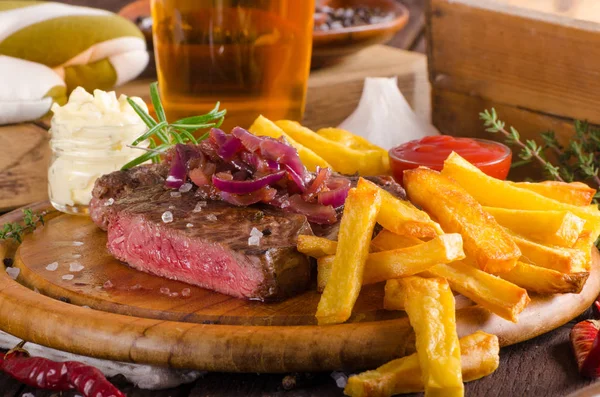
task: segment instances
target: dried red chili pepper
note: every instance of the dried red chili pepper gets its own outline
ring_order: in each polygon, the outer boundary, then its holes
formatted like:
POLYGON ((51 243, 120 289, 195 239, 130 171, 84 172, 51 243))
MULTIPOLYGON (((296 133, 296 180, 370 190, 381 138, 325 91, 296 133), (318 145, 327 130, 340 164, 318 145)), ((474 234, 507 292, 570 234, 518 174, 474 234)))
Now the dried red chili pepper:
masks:
POLYGON ((86 397, 124 397, 126 396, 107 380, 100 370, 76 361, 57 362, 41 357, 32 357, 22 348, 23 342, 14 349, 4 355, 0 355, 0 369, 20 382, 33 387, 55 391, 64 391, 75 390, 81 393, 86 397))

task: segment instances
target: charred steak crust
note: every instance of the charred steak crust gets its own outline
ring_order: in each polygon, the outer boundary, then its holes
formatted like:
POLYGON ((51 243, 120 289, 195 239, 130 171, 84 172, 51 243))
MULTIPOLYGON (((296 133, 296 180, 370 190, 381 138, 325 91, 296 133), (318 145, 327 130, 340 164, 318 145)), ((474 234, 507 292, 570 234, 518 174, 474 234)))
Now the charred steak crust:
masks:
POLYGON ((163 277, 178 280, 240 298, 268 301, 282 299, 307 289, 311 279, 309 259, 296 250, 297 235, 313 233, 304 215, 285 213, 274 208, 234 207, 226 203, 210 201, 198 212, 193 212, 199 200, 192 191, 175 198, 160 183, 148 186, 141 186, 116 199, 112 205, 105 206, 106 200, 97 200, 94 204, 103 215, 101 219, 105 219, 108 232, 108 248, 112 255, 136 269, 163 277), (253 227, 264 233, 259 246, 248 246, 248 240, 253 227), (166 211, 171 212, 174 221, 165 223, 162 218, 166 211))
POLYGON ((120 197, 129 193, 140 187, 158 185, 162 186, 169 171, 165 164, 151 164, 135 167, 127 170, 114 172, 102 176, 96 180, 92 193, 92 199, 90 203, 90 215, 93 221, 103 230, 107 230, 109 214, 113 211, 110 201, 115 201, 120 197))

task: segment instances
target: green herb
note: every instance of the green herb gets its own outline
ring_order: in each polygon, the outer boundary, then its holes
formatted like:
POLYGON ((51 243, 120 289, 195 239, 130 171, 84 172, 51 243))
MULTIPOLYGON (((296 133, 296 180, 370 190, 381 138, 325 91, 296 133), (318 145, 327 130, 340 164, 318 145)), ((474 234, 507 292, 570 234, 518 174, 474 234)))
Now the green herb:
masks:
POLYGON ((540 146, 533 140, 526 140, 524 144, 520 139, 520 133, 511 125, 507 131, 503 121, 499 120, 495 109, 492 107, 491 112, 487 110, 479 114, 481 120, 483 120, 487 131, 493 133, 499 132, 505 136, 505 141, 507 144, 517 146, 521 148, 519 157, 522 161, 513 163, 512 167, 520 166, 529 163, 535 159, 542 165, 544 169, 553 179, 565 182, 560 175, 559 168, 555 166, 546 159, 544 153, 544 148, 540 146))
POLYGON ((560 144, 557 139, 554 131, 541 132, 543 144, 539 144, 533 140, 527 140, 524 144, 520 139, 518 131, 513 127, 509 127, 509 132, 505 128, 505 123, 498 119, 496 111, 492 107, 491 111, 486 110, 480 114, 487 131, 494 133, 499 132, 506 136, 506 143, 521 147, 519 155, 522 161, 514 163, 513 167, 529 163, 535 159, 541 164, 545 172, 553 179, 564 182, 582 181, 594 186, 597 190, 600 186, 600 179, 598 175, 600 166, 600 130, 592 127, 586 122, 574 121, 575 136, 566 147, 560 144), (546 157, 547 151, 553 153, 557 160, 555 166, 546 157))
POLYGON ((7 223, 3 225, 2 229, 0 229, 0 240, 12 239, 19 243, 21 243, 23 235, 32 231, 35 230, 38 224, 44 225, 45 221, 43 217, 46 212, 38 213, 33 213, 31 209, 24 209, 23 212, 24 215, 23 220, 23 224, 17 223, 7 223))
POLYGON ((193 135, 194 131, 215 127, 220 127, 224 119, 226 113, 225 109, 219 110, 220 103, 218 101, 214 108, 208 113, 203 115, 190 117, 178 120, 171 124, 167 122, 163 105, 161 101, 157 82, 150 84, 150 92, 151 100, 158 118, 158 122, 129 97, 127 101, 148 127, 148 131, 136 139, 130 146, 147 151, 145 153, 123 166, 123 170, 131 168, 150 160, 155 163, 160 162, 160 156, 170 148, 179 143, 192 143, 196 144, 200 141, 204 140, 208 136, 208 132, 197 139, 193 135), (149 148, 138 147, 138 145, 149 139, 149 148), (161 143, 157 145, 153 139, 155 137, 161 143))
MULTIPOLYGON (((588 122, 575 120, 574 124, 575 136, 566 147, 560 144, 557 139, 554 131, 547 131, 540 134, 543 142, 542 146, 533 140, 527 140, 524 144, 520 139, 520 135, 514 127, 510 126, 508 132, 505 128, 505 123, 499 119, 493 107, 490 111, 486 110, 479 115, 487 131, 493 133, 503 133, 507 144, 515 145, 521 148, 519 155, 521 161, 513 163, 512 167, 523 165, 529 163, 535 159, 541 164, 545 172, 553 179, 563 182, 583 181, 598 190, 600 186, 600 179, 598 175, 600 166, 600 129, 592 128, 588 122), (554 154, 557 160, 557 165, 552 164, 545 156, 546 151, 554 154)), ((593 203, 600 204, 600 191, 594 195, 593 203)), ((596 241, 595 245, 600 249, 600 236, 596 241)))

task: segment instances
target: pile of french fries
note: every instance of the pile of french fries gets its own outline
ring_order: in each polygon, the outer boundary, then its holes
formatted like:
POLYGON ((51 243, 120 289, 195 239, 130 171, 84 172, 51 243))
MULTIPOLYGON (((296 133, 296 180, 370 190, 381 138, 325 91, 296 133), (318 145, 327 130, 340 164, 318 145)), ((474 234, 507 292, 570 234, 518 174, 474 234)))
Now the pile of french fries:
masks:
POLYGON ((317 166, 322 168, 327 167, 337 172, 350 175, 357 173, 364 176, 389 174, 389 159, 387 151, 371 143, 367 140, 342 129, 332 128, 321 129, 315 132, 294 121, 284 120, 274 122, 260 115, 248 130, 255 135, 262 136, 267 136, 277 139, 283 138, 297 150, 300 158, 309 171, 315 171, 317 166))
POLYGON ((459 339, 456 330, 454 291, 465 296, 478 305, 509 321, 515 322, 530 300, 528 294, 580 293, 587 279, 591 264, 591 249, 600 231, 600 211, 590 203, 596 191, 584 185, 551 182, 533 183, 516 183, 490 178, 454 152, 448 158, 441 173, 424 167, 404 172, 404 183, 410 202, 397 199, 379 187, 361 178, 356 188, 351 189, 344 209, 337 242, 313 236, 300 236, 297 250, 317 259, 319 288, 322 292, 316 315, 319 325, 347 322, 363 284, 385 282, 384 309, 405 311, 415 332, 417 353, 388 363, 374 370, 350 377, 344 393, 351 396, 388 396, 425 390, 426 396, 463 396, 464 383, 491 374, 499 365, 499 346, 497 337, 480 331, 459 339), (384 228, 372 239, 376 223, 384 228))

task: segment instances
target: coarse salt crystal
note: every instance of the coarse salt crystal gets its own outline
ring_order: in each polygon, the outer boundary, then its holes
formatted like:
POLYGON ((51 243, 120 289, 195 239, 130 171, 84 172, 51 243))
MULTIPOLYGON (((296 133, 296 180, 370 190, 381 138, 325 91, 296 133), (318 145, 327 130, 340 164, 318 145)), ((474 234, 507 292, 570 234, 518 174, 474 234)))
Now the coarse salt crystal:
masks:
POLYGON ((76 259, 83 257, 81 256, 83 255, 79 254, 76 253, 71 256, 76 259))
POLYGON ((115 200, 113 198, 109 198, 106 202, 105 200, 104 206, 112 206, 114 204, 115 200))
POLYGON ((177 198, 175 197, 181 197, 181 192, 177 191, 172 191, 174 192, 170 192, 171 197, 177 198))
POLYGON ((125 236, 121 236, 117 238, 112 241, 112 244, 119 244, 125 240, 125 236))
POLYGON ((31 393, 28 392, 28 393, 21 394, 23 395, 20 397, 35 397, 35 395, 31 393))
POLYGON ((207 215, 206 219, 210 221, 217 221, 217 216, 213 214, 208 214, 210 215, 207 215))
POLYGON ((259 246, 260 244, 260 237, 256 236, 250 236, 248 240, 248 245, 251 246, 259 246))
POLYGON ((251 236, 263 237, 263 233, 260 231, 255 227, 253 227, 250 233, 250 237, 251 236))
POLYGON ((73 241, 72 244, 74 246, 83 246, 84 244, 83 242, 79 241, 73 241))
POLYGON ((166 287, 161 287, 160 289, 160 293, 163 294, 169 295, 168 294, 170 293, 170 289, 166 287))
POLYGON ((193 210, 193 212, 197 213, 202 211, 202 207, 206 206, 206 202, 198 202, 193 210))
POLYGON ((345 388, 346 384, 347 384, 348 378, 346 374, 342 372, 333 371, 330 376, 334 379, 338 388, 345 388))
POLYGON ((135 284, 134 286, 130 287, 130 290, 137 290, 141 289, 141 285, 139 284, 135 284))
POLYGON ((186 226, 188 228, 190 228, 194 226, 192 223, 187 223, 186 226))
POLYGON ((179 188, 179 192, 185 193, 190 191, 192 189, 193 185, 190 183, 185 183, 179 188))
POLYGON ((84 269, 84 266, 79 263, 75 262, 69 264, 69 271, 72 272, 79 272, 84 269))
POLYGON ((171 297, 178 297, 179 295, 179 293, 175 292, 173 292, 168 295, 171 297))
POLYGON ((20 273, 20 269, 19 268, 11 267, 7 267, 6 269, 6 273, 15 281, 20 273))
POLYGON ((58 262, 54 262, 49 264, 45 267, 46 270, 51 271, 55 271, 57 270, 59 265, 58 262))
POLYGON ((84 305, 80 307, 84 308, 89 309, 90 309, 90 306, 84 305))
POLYGON ((60 277, 64 280, 73 280, 74 276, 75 275, 69 274, 67 274, 60 277))
POLYGON ((189 297, 191 294, 191 290, 189 288, 185 288, 181 291, 181 295, 184 297, 189 297))
POLYGON ((163 222, 165 223, 169 223, 173 221, 173 214, 169 211, 165 211, 162 215, 161 217, 163 222))
POLYGON ((173 205, 171 205, 167 208, 171 210, 173 210, 177 208, 173 205))
POLYGON ((110 289, 114 287, 114 284, 109 280, 108 280, 103 284, 102 288, 106 289, 110 289))

